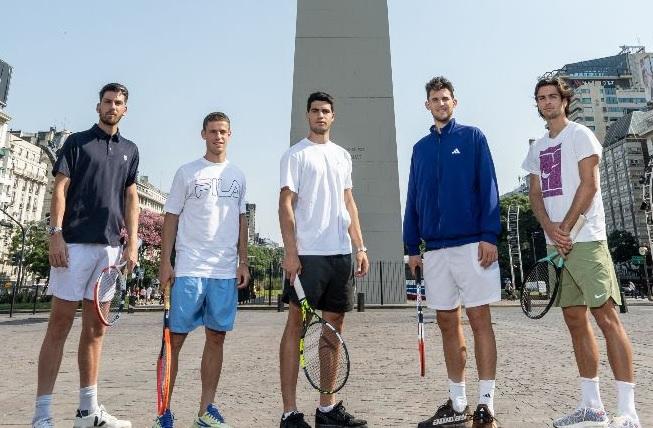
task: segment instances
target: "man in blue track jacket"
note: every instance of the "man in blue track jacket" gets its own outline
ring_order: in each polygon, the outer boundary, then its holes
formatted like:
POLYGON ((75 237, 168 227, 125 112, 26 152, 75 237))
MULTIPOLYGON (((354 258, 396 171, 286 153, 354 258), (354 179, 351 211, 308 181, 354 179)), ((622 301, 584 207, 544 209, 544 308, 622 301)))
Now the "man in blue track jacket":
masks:
POLYGON ((459 124, 452 117, 457 104, 452 83, 443 77, 435 77, 426 84, 427 100, 425 104, 435 120, 430 132, 413 147, 404 222, 404 240, 409 256, 409 265, 414 275, 416 266, 423 267, 427 304, 437 312, 437 322, 443 336, 443 347, 449 382, 449 400, 438 408, 434 416, 420 423, 417 427, 459 427, 463 426, 496 427, 493 404, 496 368, 496 343, 491 321, 489 304, 500 300, 500 280, 496 242, 501 229, 500 222, 498 191, 493 162, 485 136, 478 128, 459 124), (476 362, 479 375, 479 404, 471 416, 465 393, 465 378, 466 348, 461 321, 461 302, 464 306, 474 335, 476 362), (420 256, 420 244, 423 240, 425 244, 424 261, 420 256))

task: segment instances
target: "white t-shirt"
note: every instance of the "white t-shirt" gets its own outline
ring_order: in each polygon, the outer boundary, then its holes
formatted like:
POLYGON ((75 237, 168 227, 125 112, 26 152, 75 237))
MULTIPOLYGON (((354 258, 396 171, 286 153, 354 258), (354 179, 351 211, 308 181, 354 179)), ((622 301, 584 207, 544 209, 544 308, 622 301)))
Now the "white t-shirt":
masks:
MULTIPOLYGON (((602 147, 591 130, 580 124, 570 121, 566 127, 554 138, 550 138, 548 132, 541 138, 532 144, 528 154, 522 165, 523 169, 530 173, 539 176, 545 209, 551 221, 561 223, 570 208, 577 189, 580 184, 579 161, 593 155, 599 155, 599 161, 602 156, 602 147)), ((587 242, 602 240, 606 240, 605 214, 599 185, 589 208, 585 214, 587 220, 574 241, 587 242)), ((547 235, 547 243, 553 243, 547 235)))
POLYGON ((323 144, 314 143, 305 138, 290 148, 283 156, 280 163, 280 188, 287 187, 297 195, 294 208, 297 247, 299 255, 325 255, 350 254, 352 250, 348 229, 351 220, 345 205, 344 190, 352 188, 352 161, 348 151, 330 141, 323 144))
POLYGON ((224 279, 235 278, 238 262, 237 248, 239 235, 239 215, 245 213, 245 202, 246 184, 244 175, 238 168, 227 161, 223 163, 214 163, 201 158, 180 167, 174 177, 170 193, 164 208, 166 212, 179 215, 179 221, 175 247, 176 251, 175 268, 175 275, 224 279))

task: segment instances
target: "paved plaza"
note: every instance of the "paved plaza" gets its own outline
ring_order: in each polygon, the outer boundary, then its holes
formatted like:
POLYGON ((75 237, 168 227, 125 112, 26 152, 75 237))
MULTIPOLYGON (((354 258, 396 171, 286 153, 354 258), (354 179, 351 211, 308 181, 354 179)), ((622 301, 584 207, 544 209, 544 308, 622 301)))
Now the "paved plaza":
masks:
MULTIPOLYGON (((430 416, 446 397, 446 374, 440 350, 440 336, 430 311, 427 318, 427 376, 420 379, 418 371, 414 309, 368 310, 363 313, 354 312, 348 316, 345 334, 352 358, 352 372, 349 382, 339 396, 353 413, 367 419, 370 427, 415 427, 417 422, 430 416)), ((499 363, 495 406, 501 427, 552 427, 552 418, 572 409, 577 403, 579 383, 569 339, 558 309, 539 321, 526 320, 518 307, 495 307, 493 317, 499 352, 499 363)), ((286 314, 273 311, 240 311, 235 331, 227 336, 223 372, 216 401, 233 427, 277 427, 281 411, 278 375, 278 345, 286 314)), ((127 314, 106 338, 103 364, 100 375, 99 398, 114 415, 131 419, 134 427, 150 427, 155 411, 155 362, 160 346, 161 312, 127 314)), ((12 319, 0 314, 0 338, 2 361, 0 380, 0 426, 27 426, 33 413, 38 351, 45 330, 48 314, 19 314, 12 319)), ((653 343, 652 334, 653 306, 632 307, 623 318, 634 345, 634 360, 638 383, 636 401, 644 427, 653 426, 653 343)), ((204 335, 198 330, 186 340, 172 406, 179 427, 190 427, 199 397, 199 367, 204 335)), ((70 427, 78 401, 78 382, 76 353, 80 324, 78 317, 71 333, 55 390, 54 405, 57 427, 70 427)), ((616 404, 614 385, 601 338, 601 365, 602 395, 608 411, 614 411, 616 404)), ((298 392, 300 409, 312 422, 317 398, 301 374, 299 380, 298 392)), ((468 399, 475 407, 477 387, 473 347, 469 341, 468 399)), ((471 338, 471 331, 466 324, 466 335, 471 338)))

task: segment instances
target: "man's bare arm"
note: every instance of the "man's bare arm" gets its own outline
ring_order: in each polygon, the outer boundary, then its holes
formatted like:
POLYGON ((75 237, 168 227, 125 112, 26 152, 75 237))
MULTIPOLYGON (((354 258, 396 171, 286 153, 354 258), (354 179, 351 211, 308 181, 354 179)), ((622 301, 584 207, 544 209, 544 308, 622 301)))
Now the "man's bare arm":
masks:
POLYGON ((174 273, 171 262, 171 259, 177 232, 179 217, 178 215, 166 212, 162 229, 161 248, 161 260, 159 272, 159 278, 160 284, 165 285, 168 281, 172 281, 174 277, 174 273))
POLYGON ((296 240, 295 223, 295 219, 293 206, 293 202, 296 197, 296 193, 292 192, 288 187, 281 188, 279 199, 279 220, 285 252, 283 266, 287 273, 291 282, 293 282, 295 275, 301 271, 301 264, 299 260, 296 240))
POLYGON ((589 208, 595 195, 599 188, 599 182, 600 178, 599 171, 599 159, 598 155, 593 155, 578 161, 579 173, 581 182, 575 194, 570 207, 561 224, 561 229, 567 232, 571 230, 581 214, 584 214, 589 208))
POLYGON ((127 262, 127 269, 130 273, 136 264, 138 257, 138 222, 140 210, 139 205, 139 200, 137 190, 137 185, 134 183, 125 189, 125 223, 128 235, 128 239, 127 246, 123 253, 123 260, 127 262))
POLYGON ((364 247, 363 238, 359 218, 357 206, 354 199, 353 194, 351 189, 345 189, 344 195, 346 208, 349 214, 351 221, 348 231, 354 248, 356 261, 356 270, 355 275, 360 277, 366 275, 369 269, 369 263, 366 252, 357 250, 364 247))
MULTIPOLYGON (((50 211, 50 218, 49 222, 50 226, 62 227, 62 224, 66 206, 66 193, 71 179, 60 172, 55 176, 50 211)), ((61 232, 50 235, 49 244, 49 262, 52 267, 67 267, 68 263, 68 254, 67 247, 61 232)))

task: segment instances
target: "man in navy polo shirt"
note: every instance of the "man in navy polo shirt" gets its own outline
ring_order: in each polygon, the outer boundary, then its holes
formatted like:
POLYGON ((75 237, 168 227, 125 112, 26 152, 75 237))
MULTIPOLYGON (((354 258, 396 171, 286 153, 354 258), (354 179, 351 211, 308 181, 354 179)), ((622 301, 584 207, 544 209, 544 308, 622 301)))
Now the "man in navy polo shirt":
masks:
POLYGON ((408 250, 411 271, 422 264, 419 247, 421 241, 425 242, 423 269, 428 307, 436 310, 437 322, 442 334, 444 355, 449 381, 449 400, 439 407, 433 417, 419 424, 417 428, 467 426, 471 423, 474 428, 496 428, 493 404, 497 356, 495 338, 491 322, 489 304, 500 300, 500 281, 496 242, 501 229, 500 223, 498 189, 492 159, 485 136, 478 128, 457 123, 452 116, 457 103, 452 83, 443 77, 436 77, 426 84, 426 107, 433 116, 434 122, 429 134, 415 144, 412 155, 404 221, 404 241, 408 250), (467 316, 474 335, 474 345, 479 379, 479 402, 474 414, 470 418, 465 389, 466 346, 461 323, 461 305, 465 306, 467 316))
POLYGON ((136 145, 119 134, 118 123, 127 111, 128 89, 121 84, 109 83, 101 89, 97 106, 99 121, 91 129, 70 135, 61 150, 52 171, 55 179, 51 205, 49 257, 51 268, 48 292, 53 295, 50 318, 39 356, 37 396, 32 428, 47 428, 55 427, 51 409, 53 389, 61 362, 65 343, 73 322, 78 305, 82 301, 82 327, 78 351, 78 360, 80 379, 80 402, 73 428, 102 426, 106 428, 130 428, 132 423, 113 417, 97 402, 97 380, 105 328, 100 322, 94 308, 93 295, 94 283, 103 268, 121 258, 127 262, 127 270, 133 270, 137 257, 138 198, 136 184, 139 157, 136 145), (128 231, 128 242, 120 255, 120 231, 124 226, 128 231))

